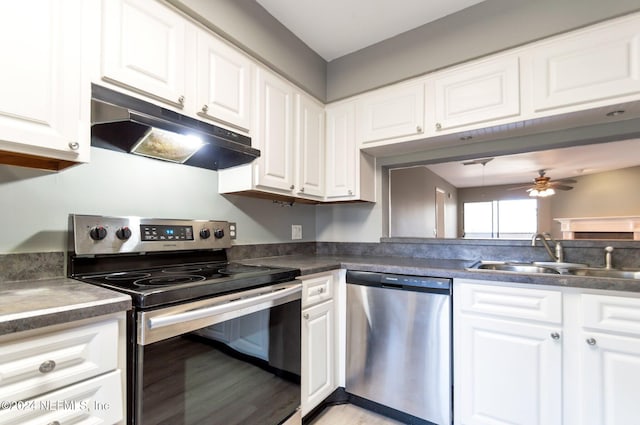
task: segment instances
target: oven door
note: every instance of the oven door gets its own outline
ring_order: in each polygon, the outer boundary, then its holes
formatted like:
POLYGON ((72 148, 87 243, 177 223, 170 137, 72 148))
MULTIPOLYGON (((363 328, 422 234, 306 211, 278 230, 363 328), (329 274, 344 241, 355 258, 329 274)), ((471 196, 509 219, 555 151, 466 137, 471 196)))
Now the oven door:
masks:
POLYGON ((277 425, 296 415, 300 405, 300 341, 301 287, 299 283, 290 282, 147 312, 139 312, 137 316, 137 343, 135 352, 134 401, 135 425, 182 424, 232 425, 236 424, 277 425))

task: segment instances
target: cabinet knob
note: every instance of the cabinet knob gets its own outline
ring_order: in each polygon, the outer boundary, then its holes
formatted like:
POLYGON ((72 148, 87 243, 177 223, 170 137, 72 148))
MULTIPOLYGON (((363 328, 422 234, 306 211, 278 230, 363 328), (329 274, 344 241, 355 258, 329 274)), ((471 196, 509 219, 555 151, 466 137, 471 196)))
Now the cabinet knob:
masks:
POLYGON ((304 319, 308 320, 310 317, 311 316, 307 313, 306 313, 303 315, 304 319))
POLYGON ((68 145, 70 149, 75 151, 79 149, 80 146, 78 142, 70 142, 68 145))
POLYGON ((59 421, 56 420, 56 421, 49 422, 47 425, 61 425, 59 421))
POLYGON ((587 340, 586 338, 586 343, 591 346, 595 346, 597 342, 594 338, 588 338, 587 340))
POLYGON ((51 360, 50 360, 43 362, 39 367, 39 371, 44 374, 52 371, 55 369, 56 365, 55 361, 51 360))
POLYGON ((208 105, 204 104, 206 105, 203 105, 202 110, 202 112, 207 113, 209 108, 208 105))
POLYGON ((290 188, 290 190, 294 190, 295 186, 293 185, 291 185, 290 188))
POLYGON ((185 95, 184 97, 183 95, 178 98, 178 103, 182 106, 184 106, 185 102, 185 95))
POLYGON ((442 127, 441 123, 436 123, 435 126, 436 130, 441 130, 442 128, 442 127))
POLYGON ((422 133, 423 132, 423 128, 421 126, 417 126, 416 128, 416 132, 418 133, 422 133))
POLYGON ((321 286, 318 290, 319 295, 320 294, 324 293, 324 290, 326 290, 322 287, 321 286))
POLYGON ((352 190, 348 190, 348 195, 353 195, 353 191, 352 190))
POLYGON ((554 332, 550 334, 551 338, 554 340, 559 340, 560 338, 560 334, 558 332, 554 332))
POLYGON ((305 188, 303 187, 298 191, 302 193, 305 191, 305 188))

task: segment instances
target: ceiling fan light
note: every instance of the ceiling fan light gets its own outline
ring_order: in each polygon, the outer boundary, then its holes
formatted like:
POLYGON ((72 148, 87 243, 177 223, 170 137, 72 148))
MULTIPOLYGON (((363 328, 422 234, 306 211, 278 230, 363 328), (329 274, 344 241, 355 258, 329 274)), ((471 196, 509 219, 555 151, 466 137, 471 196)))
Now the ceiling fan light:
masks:
POLYGON ((532 197, 546 197, 554 195, 556 193, 554 189, 552 188, 548 188, 540 190, 534 189, 533 189, 529 192, 529 196, 532 197))

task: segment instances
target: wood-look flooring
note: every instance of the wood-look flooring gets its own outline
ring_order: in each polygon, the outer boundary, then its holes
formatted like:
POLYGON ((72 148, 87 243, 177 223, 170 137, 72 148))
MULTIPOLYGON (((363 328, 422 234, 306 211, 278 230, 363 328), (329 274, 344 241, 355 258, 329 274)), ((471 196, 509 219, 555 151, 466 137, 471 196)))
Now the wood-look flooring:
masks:
POLYGON ((350 404, 343 404, 341 405, 331 406, 326 409, 315 419, 308 425, 402 425, 402 423, 375 413, 350 404))

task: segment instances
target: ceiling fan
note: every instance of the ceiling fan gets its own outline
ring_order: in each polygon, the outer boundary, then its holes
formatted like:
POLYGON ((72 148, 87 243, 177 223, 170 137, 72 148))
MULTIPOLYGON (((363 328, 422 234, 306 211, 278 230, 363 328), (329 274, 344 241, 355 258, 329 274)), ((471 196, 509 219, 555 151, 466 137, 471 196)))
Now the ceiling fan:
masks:
POLYGON ((544 197, 554 195, 556 190, 564 190, 564 191, 573 189, 573 186, 568 185, 577 183, 577 181, 573 179, 562 179, 553 181, 545 175, 545 169, 538 170, 539 176, 534 179, 533 184, 509 188, 509 190, 514 190, 527 188, 527 191, 531 197, 544 197))

